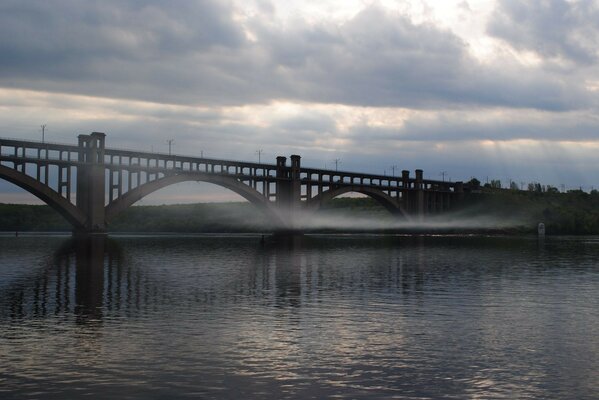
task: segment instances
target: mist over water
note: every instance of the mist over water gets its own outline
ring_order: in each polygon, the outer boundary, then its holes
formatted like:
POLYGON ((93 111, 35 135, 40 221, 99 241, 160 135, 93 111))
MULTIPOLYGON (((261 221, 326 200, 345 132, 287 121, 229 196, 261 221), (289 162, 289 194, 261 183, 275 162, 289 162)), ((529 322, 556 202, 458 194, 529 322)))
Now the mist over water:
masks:
POLYGON ((504 217, 489 215, 482 215, 478 213, 471 213, 468 209, 455 212, 446 212, 442 214, 426 215, 421 219, 417 216, 410 216, 392 215, 386 211, 364 215, 364 213, 354 213, 344 210, 321 210, 317 212, 294 211, 292 226, 299 230, 328 230, 357 231, 390 231, 394 230, 421 231, 454 230, 495 230, 531 227, 530 221, 520 217, 504 217))

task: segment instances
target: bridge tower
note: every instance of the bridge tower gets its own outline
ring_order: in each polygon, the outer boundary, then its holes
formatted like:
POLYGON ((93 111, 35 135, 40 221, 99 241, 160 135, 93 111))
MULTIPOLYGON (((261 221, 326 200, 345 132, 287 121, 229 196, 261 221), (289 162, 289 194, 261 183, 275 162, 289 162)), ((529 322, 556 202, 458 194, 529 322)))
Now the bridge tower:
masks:
POLYGON ((100 132, 94 132, 89 135, 78 135, 79 157, 79 164, 77 168, 77 187, 76 204, 87 217, 84 233, 103 233, 106 231, 105 210, 105 168, 104 163, 105 141, 105 134, 100 132))
POLYGON ((410 185, 409 170, 402 170, 402 198, 403 206, 406 212, 409 213, 413 210, 412 203, 413 200, 410 191, 410 185))
POLYGON ((422 220, 425 212, 425 195, 423 185, 423 170, 419 169, 415 169, 415 174, 416 180, 415 185, 417 190, 416 195, 416 208, 417 214, 420 220, 422 220))
POLYGON ((291 183, 291 200, 290 204, 293 211, 297 211, 301 206, 301 157, 298 155, 291 155, 291 171, 290 175, 291 183))
POLYGON ((291 195, 289 190, 290 182, 287 181, 288 175, 286 164, 287 157, 282 156, 278 156, 276 159, 276 176, 277 180, 276 187, 276 204, 281 208, 286 206, 289 204, 291 195))
POLYGON ((277 156, 276 171, 277 182, 276 187, 276 202, 282 217, 287 216, 287 220, 292 228, 295 216, 301 208, 301 157, 298 155, 290 155, 291 166, 287 168, 286 163, 287 158, 282 156, 277 156))

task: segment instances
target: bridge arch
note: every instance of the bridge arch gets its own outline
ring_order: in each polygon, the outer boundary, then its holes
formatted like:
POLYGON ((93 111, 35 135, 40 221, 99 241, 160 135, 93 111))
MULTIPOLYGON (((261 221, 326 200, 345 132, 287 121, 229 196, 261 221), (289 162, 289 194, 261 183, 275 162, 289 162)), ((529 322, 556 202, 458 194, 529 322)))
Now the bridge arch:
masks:
POLYGON ((83 229, 87 218, 80 210, 77 206, 46 185, 27 175, 12 168, 0 165, 0 178, 12 183, 18 186, 32 194, 47 204, 61 215, 76 229, 83 229))
POLYGON ((272 218, 276 225, 281 226, 286 226, 285 222, 273 205, 263 195, 253 188, 235 178, 226 176, 203 173, 179 173, 181 174, 170 175, 145 183, 123 194, 120 198, 116 199, 107 206, 105 216, 107 224, 118 215, 132 205, 146 196, 158 190, 174 184, 190 181, 205 182, 214 184, 228 189, 238 194, 253 204, 264 213, 267 217, 272 218))
POLYGON ((335 187, 324 192, 308 200, 305 207, 310 211, 316 211, 321 208, 322 205, 343 194, 351 192, 354 192, 362 194, 374 199, 392 214, 402 216, 408 219, 408 215, 401 205, 399 205, 395 199, 382 191, 377 189, 361 186, 354 186, 350 185, 346 186, 335 187))

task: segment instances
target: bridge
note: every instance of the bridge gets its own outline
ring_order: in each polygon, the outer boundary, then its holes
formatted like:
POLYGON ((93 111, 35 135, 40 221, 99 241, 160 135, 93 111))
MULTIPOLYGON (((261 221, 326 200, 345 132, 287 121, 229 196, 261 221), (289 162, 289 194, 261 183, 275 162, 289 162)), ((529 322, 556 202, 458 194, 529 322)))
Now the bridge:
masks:
POLYGON ((144 197, 167 186, 186 181, 209 182, 226 188, 238 194, 256 206, 280 229, 293 229, 294 217, 306 212, 315 212, 324 204, 336 197, 349 192, 357 192, 375 199, 393 215, 408 218, 422 218, 426 215, 448 211, 462 198, 468 187, 461 182, 451 182, 423 179, 423 170, 417 169, 413 178, 406 169, 399 177, 302 167, 300 155, 291 155, 289 166, 286 157, 278 156, 275 164, 257 163, 105 148, 105 133, 95 132, 88 135, 78 135, 78 145, 73 145, 0 138, 0 178, 8 181, 33 194, 61 214, 72 226, 75 233, 105 233, 110 223, 123 211, 144 197))

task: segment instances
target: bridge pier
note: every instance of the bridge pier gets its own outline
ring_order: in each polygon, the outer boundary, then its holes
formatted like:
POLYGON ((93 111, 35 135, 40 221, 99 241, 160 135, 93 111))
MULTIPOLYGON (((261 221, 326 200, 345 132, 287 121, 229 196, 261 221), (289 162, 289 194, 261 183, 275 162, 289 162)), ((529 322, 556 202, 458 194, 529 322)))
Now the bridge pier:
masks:
POLYGON ((302 191, 301 184, 301 157, 298 155, 290 155, 291 166, 287 168, 286 163, 287 158, 283 156, 278 156, 276 164, 276 175, 277 179, 276 190, 276 204, 282 219, 288 224, 288 228, 293 229, 295 225, 294 222, 297 217, 298 213, 301 208, 301 195, 302 191))
POLYGON ((291 206, 292 212, 297 213, 301 206, 301 156, 297 155, 291 155, 291 169, 290 173, 291 185, 291 206))
POLYGON ((411 205, 412 197, 410 194, 410 185, 409 170, 402 170, 401 181, 402 190, 401 195, 404 210, 408 213, 410 213, 412 209, 411 205))
POLYGON ((425 211, 425 195, 423 185, 423 170, 417 169, 415 172, 415 180, 416 178, 415 185, 417 190, 416 195, 416 207, 417 213, 419 220, 423 219, 425 211))
POLYGON ((83 230, 80 230, 75 233, 106 233, 105 204, 105 167, 104 163, 105 141, 105 133, 95 132, 89 135, 78 135, 78 145, 80 149, 79 154, 79 165, 77 171, 77 186, 76 205, 87 217, 83 230))

